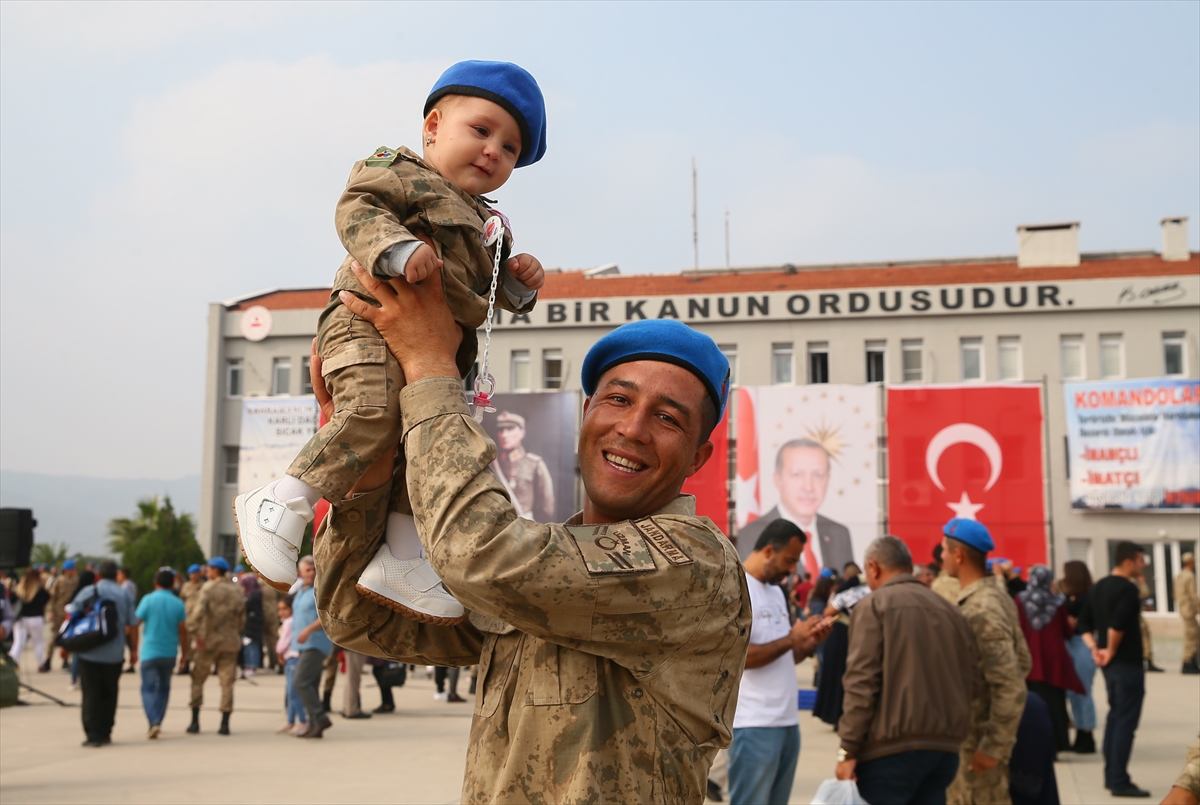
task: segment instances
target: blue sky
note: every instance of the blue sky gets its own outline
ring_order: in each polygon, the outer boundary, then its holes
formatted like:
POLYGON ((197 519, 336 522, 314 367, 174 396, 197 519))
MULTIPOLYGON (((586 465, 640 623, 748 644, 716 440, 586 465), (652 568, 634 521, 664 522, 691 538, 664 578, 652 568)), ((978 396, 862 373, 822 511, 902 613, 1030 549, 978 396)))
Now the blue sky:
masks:
POLYGON ((541 164, 519 170, 498 195, 521 246, 552 266, 578 268, 616 261, 624 272, 675 272, 691 265, 690 159, 699 165, 700 263, 724 264, 723 218, 729 209, 733 265, 1013 254, 1016 224, 1079 219, 1084 251, 1158 249, 1161 216, 1190 215, 1193 250, 1200 236, 1200 3, 750 4, 19 3, 0 4, 0 466, 14 470, 113 477, 171 477, 199 471, 206 304, 267 287, 326 285, 341 259, 331 214, 351 164, 381 144, 416 144, 423 98, 441 69, 465 57, 515 60, 535 73, 548 99, 548 152, 541 164))

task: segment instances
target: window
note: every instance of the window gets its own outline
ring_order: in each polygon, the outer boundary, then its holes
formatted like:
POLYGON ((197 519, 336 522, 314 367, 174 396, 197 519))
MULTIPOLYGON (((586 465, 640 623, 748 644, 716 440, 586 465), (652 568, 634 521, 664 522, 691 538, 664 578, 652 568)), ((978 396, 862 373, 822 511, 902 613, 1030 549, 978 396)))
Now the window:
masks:
POLYGON ((730 387, 732 388, 738 385, 737 344, 720 344, 718 347, 726 357, 729 363, 730 375, 730 387))
POLYGON ((907 339, 902 341, 902 360, 903 382, 921 382, 923 378, 923 339, 907 339))
POLYGON ((809 342, 807 346, 808 382, 812 384, 823 384, 829 382, 828 348, 828 342, 809 342))
POLYGON ((1060 341, 1061 369, 1063 379, 1082 379, 1086 377, 1084 365, 1084 350, 1082 336, 1078 335, 1062 335, 1060 341))
POLYGON ((1104 379, 1124 377, 1124 361, 1123 338, 1122 334, 1100 334, 1099 341, 1100 375, 1104 379))
POLYGON ((545 349, 543 353, 543 389, 561 389, 563 385, 563 358, 561 349, 545 349))
POLYGON ((530 355, 529 350, 513 350, 511 354, 511 391, 531 391, 531 378, 530 355))
POLYGON ((241 359, 229 359, 226 364, 226 383, 227 395, 230 397, 240 397, 243 393, 243 363, 241 359))
POLYGON ((224 446, 224 485, 236 486, 238 482, 239 455, 240 451, 238 446, 224 446))
POLYGON ((866 367, 866 382, 885 382, 886 350, 886 340, 870 340, 865 343, 866 367))
POLYGON ((287 395, 290 391, 290 375, 291 363, 290 358, 275 358, 273 361, 272 378, 272 395, 287 395))
POLYGON ((309 395, 313 394, 313 388, 310 373, 311 359, 305 356, 302 360, 300 383, 300 393, 303 395, 309 395))
POLYGON ((774 343, 772 347, 772 384, 793 384, 793 343, 774 343))
POLYGON ((1169 376, 1181 376, 1186 374, 1186 366, 1184 348, 1184 332, 1168 332, 1163 334, 1163 345, 1164 367, 1165 374, 1169 376))
POLYGON ((217 534, 216 555, 223 556, 232 566, 236 565, 241 553, 237 534, 217 534))
POLYGON ((969 337, 960 339, 960 347, 962 380, 967 381, 983 380, 983 356, 982 339, 978 337, 969 337))
POLYGON ((1022 368, 1021 341, 1019 336, 1000 336, 998 340, 998 359, 999 379, 1003 381, 1021 380, 1023 375, 1022 368))

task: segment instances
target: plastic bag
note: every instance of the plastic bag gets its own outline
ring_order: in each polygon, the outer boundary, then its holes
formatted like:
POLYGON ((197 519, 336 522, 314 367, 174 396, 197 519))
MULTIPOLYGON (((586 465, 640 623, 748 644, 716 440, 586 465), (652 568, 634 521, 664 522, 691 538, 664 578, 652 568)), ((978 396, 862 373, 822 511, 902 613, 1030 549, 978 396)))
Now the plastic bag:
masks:
POLYGON ((841 780, 830 778, 822 782, 812 800, 812 805, 868 805, 859 793, 856 783, 852 780, 841 780))

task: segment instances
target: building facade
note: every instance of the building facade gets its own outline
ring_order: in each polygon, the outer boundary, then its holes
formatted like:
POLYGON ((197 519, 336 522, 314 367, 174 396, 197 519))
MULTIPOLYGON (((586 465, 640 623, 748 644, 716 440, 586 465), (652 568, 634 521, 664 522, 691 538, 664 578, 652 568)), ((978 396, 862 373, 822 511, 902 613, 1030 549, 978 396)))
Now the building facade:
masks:
MULTIPOLYGON (((1164 220, 1164 251, 1080 255, 1075 224, 1020 228, 1018 256, 895 263, 703 270, 672 275, 621 276, 614 268, 549 273, 536 310, 525 316, 499 312, 492 338, 490 369, 501 393, 579 390, 579 370, 588 347, 604 332, 627 321, 674 317, 712 336, 730 358, 733 385, 822 384, 952 384, 1020 381, 1044 384, 1048 550, 1056 569, 1069 559, 1085 560, 1097 576, 1108 572, 1111 546, 1126 538, 1148 545, 1159 612, 1168 613, 1180 554, 1195 548, 1200 535, 1200 516, 1193 512, 1080 512, 1070 508, 1063 384, 1083 380, 1200 376, 1200 255, 1188 252, 1183 219, 1164 220)), ((210 552, 231 554, 237 550, 230 502, 236 490, 242 397, 308 394, 308 349, 329 289, 300 289, 267 292, 210 306, 204 460, 199 537, 210 552)), ((886 478, 879 479, 880 533, 886 531, 886 478)), ((878 434, 881 454, 887 450, 885 425, 878 434)))

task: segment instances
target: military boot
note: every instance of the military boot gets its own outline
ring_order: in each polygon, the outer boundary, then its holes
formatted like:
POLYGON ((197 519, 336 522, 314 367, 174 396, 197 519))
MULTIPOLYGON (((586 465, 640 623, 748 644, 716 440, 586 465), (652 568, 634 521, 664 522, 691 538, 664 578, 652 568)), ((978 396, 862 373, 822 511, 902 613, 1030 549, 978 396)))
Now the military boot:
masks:
POLYGON ((229 722, 231 713, 223 711, 221 725, 218 731, 218 734, 223 735, 230 735, 229 722))
POLYGON ((192 707, 192 722, 186 730, 187 733, 192 734, 197 734, 200 732, 199 717, 200 708, 196 707, 192 707))

